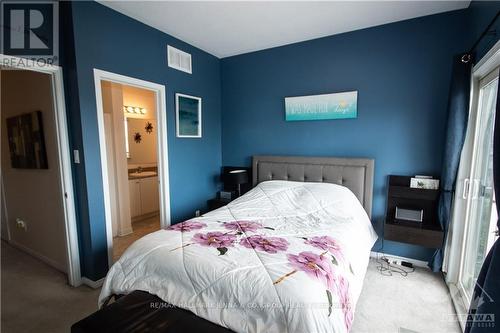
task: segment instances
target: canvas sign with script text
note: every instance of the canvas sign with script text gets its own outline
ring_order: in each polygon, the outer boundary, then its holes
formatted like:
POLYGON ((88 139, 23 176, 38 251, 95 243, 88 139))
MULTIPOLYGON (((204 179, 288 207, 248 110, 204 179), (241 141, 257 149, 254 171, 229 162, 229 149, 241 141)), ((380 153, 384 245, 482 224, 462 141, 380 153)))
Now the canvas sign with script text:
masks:
POLYGON ((285 105, 286 121, 320 120, 337 119, 348 119, 357 118, 357 91, 353 91, 349 92, 345 92, 328 94, 293 97, 285 97, 285 105))

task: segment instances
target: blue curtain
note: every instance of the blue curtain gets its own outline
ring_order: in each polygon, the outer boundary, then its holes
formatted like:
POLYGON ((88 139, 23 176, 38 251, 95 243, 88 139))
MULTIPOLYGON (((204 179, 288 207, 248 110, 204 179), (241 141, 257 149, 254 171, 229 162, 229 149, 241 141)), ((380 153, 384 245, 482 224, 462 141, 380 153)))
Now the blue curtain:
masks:
MULTIPOLYGON (((484 262, 477 280, 470 306, 466 326, 465 333, 500 332, 500 244, 498 238, 490 250, 484 262)), ((498 201, 500 197, 500 84, 497 99, 494 131, 493 162, 494 183, 495 195, 497 202, 496 209, 500 217, 500 205, 498 201)), ((500 218, 497 222, 497 231, 500 227, 500 218)))
MULTIPOLYGON (((450 220, 452 202, 458 168, 466 131, 468 118, 472 61, 471 56, 467 54, 462 54, 454 58, 451 84, 448 103, 447 125, 442 169, 440 182, 441 186, 441 193, 438 206, 438 218, 445 235, 447 235, 448 227, 450 220)), ((441 270, 443 259, 443 251, 445 240, 444 238, 442 247, 435 252, 429 263, 429 267, 436 272, 441 270)))

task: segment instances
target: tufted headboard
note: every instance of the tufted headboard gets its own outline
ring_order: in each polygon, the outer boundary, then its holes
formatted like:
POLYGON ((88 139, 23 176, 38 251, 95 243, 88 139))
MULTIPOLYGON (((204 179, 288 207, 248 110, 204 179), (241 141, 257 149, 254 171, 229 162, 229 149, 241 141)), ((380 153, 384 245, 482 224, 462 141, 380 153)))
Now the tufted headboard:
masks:
POLYGON ((261 182, 269 180, 284 180, 308 182, 323 182, 337 184, 345 186, 353 192, 362 204, 371 219, 374 166, 374 159, 361 158, 312 157, 276 156, 253 156, 253 187, 261 182))

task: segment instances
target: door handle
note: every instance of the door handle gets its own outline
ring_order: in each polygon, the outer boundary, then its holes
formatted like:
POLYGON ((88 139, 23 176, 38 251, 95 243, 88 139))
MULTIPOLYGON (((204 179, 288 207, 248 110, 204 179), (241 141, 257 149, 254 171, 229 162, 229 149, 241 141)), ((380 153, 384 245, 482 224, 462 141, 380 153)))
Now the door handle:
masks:
POLYGON ((462 196, 463 199, 467 199, 468 197, 470 184, 470 180, 471 179, 468 178, 464 179, 464 182, 462 196))

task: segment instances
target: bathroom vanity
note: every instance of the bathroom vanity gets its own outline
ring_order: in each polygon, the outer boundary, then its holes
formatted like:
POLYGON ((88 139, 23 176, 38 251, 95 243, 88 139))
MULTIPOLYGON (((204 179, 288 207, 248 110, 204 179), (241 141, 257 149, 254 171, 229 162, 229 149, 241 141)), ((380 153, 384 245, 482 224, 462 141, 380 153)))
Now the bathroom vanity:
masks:
POLYGON ((129 187, 130 209, 132 219, 139 219, 143 216, 147 216, 159 212, 159 186, 157 173, 152 171, 145 171, 140 173, 133 173, 129 174, 129 187))

